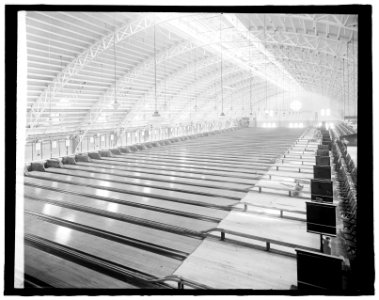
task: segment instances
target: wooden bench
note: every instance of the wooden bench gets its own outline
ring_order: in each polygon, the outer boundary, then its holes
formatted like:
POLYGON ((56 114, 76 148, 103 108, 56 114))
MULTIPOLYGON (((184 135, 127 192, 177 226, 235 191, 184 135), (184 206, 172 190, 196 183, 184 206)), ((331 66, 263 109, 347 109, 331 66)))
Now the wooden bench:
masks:
MULTIPOLYGON (((305 214, 305 211, 298 210, 294 209, 283 208, 278 206, 276 207, 262 205, 250 203, 250 202, 241 201, 241 202, 232 205, 229 207, 236 208, 237 208, 238 205, 243 205, 243 211, 246 212, 248 211, 248 207, 252 207, 253 208, 257 207, 266 209, 277 210, 280 212, 280 217, 283 218, 284 218, 284 212, 295 213, 301 214, 305 214)), ((299 219, 298 220, 304 221, 306 220, 299 219)))
POLYGON ((307 194, 309 193, 301 190, 295 190, 296 186, 291 187, 291 188, 287 186, 287 188, 286 189, 286 184, 280 183, 283 185, 281 186, 277 186, 262 184, 258 184, 253 187, 253 189, 256 188, 258 188, 258 192, 261 193, 263 188, 268 189, 276 190, 281 191, 287 191, 289 196, 292 197, 294 193, 307 193, 307 194))
POLYGON ((271 248, 271 244, 292 248, 297 248, 307 250, 314 251, 317 249, 301 245, 300 245, 279 240, 276 240, 264 237, 249 234, 223 228, 212 228, 212 229, 202 232, 205 236, 212 236, 213 231, 214 232, 220 232, 220 240, 225 242, 226 238, 226 234, 228 234, 236 236, 253 240, 258 241, 265 242, 266 246, 266 251, 270 251, 271 248))
POLYGON ((312 172, 306 172, 307 170, 306 168, 300 167, 299 168, 290 166, 282 166, 276 165, 275 167, 277 172, 278 171, 280 170, 278 169, 293 169, 297 171, 299 172, 297 173, 312 173, 313 175, 313 169, 312 172))

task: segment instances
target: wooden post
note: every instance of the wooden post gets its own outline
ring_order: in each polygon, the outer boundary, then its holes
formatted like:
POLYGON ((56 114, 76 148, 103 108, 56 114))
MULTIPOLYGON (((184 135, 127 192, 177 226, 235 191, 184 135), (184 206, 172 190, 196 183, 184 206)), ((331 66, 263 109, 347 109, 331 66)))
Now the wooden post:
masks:
POLYGON ((323 253, 323 236, 324 235, 320 234, 320 252, 323 253))
POLYGON ((180 280, 178 283, 178 289, 184 289, 184 285, 182 281, 180 280))

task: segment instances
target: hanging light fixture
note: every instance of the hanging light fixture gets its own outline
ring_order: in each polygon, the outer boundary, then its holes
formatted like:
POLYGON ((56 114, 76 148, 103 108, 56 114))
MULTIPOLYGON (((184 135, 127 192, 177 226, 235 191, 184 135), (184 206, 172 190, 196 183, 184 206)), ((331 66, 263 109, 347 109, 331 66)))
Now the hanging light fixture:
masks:
MULTIPOLYGON (((52 105, 51 107, 52 94, 51 87, 50 89, 49 105, 49 111, 50 109, 49 116, 49 123, 51 127, 52 124, 52 105)), ((51 65, 50 58, 50 37, 49 39, 49 45, 48 49, 49 53, 49 66, 51 65)))
MULTIPOLYGON (((252 72, 251 67, 250 65, 250 69, 249 86, 249 96, 250 112, 250 116, 252 116, 253 115, 252 110, 252 72)), ((249 65, 251 62, 251 46, 250 29, 251 25, 249 20, 249 33, 248 31, 249 37, 249 65)))
MULTIPOLYGON (((284 103, 285 103, 284 99, 284 95, 285 91, 283 87, 282 98, 282 108, 281 106, 283 117, 285 116, 285 107, 284 103)), ((285 83, 283 82, 285 82, 284 75, 284 58, 283 56, 282 63, 283 66, 282 71, 282 85, 284 88, 285 83)), ((283 46, 281 46, 282 51, 283 53, 283 46)))
POLYGON ((116 44, 116 31, 114 34, 114 86, 115 84, 114 93, 114 101, 113 105, 114 109, 117 109, 119 106, 119 104, 117 100, 117 61, 116 44))
POLYGON ((343 57, 342 60, 342 83, 343 89, 342 87, 343 91, 343 117, 345 120, 345 62, 343 57))
POLYGON ((265 106, 267 114, 269 113, 267 105, 268 89, 267 71, 267 45, 266 28, 266 17, 264 14, 264 42, 265 52, 264 50, 265 56, 265 91, 265 106))
MULTIPOLYGON (((356 83, 357 77, 357 65, 355 59, 355 42, 356 41, 352 40, 352 53, 353 71, 352 69, 353 75, 352 73, 353 79, 353 96, 354 94, 353 102, 355 98, 356 100, 357 94, 357 81, 356 83)), ((355 104, 353 107, 353 115, 357 115, 357 110, 356 112, 357 107, 355 104)))
POLYGON ((349 96, 350 92, 349 75, 349 40, 346 45, 347 49, 347 55, 346 53, 347 59, 346 58, 347 63, 347 115, 350 115, 350 105, 349 96))
MULTIPOLYGON (((197 83, 197 66, 196 57, 195 57, 194 66, 194 82, 197 83)), ((196 112, 198 107, 197 106, 197 97, 195 94, 194 97, 195 102, 194 111, 196 112)), ((196 56, 196 53, 194 53, 194 57, 195 55, 196 56)))
POLYGON ((221 91, 221 95, 222 107, 220 116, 225 116, 223 109, 223 74, 223 68, 222 59, 223 61, 222 52, 222 39, 221 22, 221 15, 223 14, 220 14, 219 30, 220 32, 220 54, 221 58, 220 63, 220 69, 221 91))
POLYGON ((160 115, 157 109, 157 87, 156 70, 156 26, 154 23, 154 36, 153 41, 154 39, 154 94, 155 106, 155 110, 152 116, 155 117, 160 117, 160 115))

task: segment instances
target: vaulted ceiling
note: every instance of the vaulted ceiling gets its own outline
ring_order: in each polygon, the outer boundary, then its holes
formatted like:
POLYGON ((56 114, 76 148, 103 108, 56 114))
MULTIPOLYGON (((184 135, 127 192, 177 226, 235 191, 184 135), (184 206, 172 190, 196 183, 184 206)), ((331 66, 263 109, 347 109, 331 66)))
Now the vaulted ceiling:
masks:
MULTIPOLYGON (((153 115, 155 110, 159 111, 161 124, 188 122, 217 118, 222 110, 231 107, 227 117, 243 117, 267 104, 267 100, 273 95, 309 92, 325 96, 342 105, 348 98, 352 105, 356 105, 357 59, 357 16, 352 15, 258 14, 172 13, 48 12, 30 11, 26 13, 27 71, 27 133, 31 136, 42 134, 65 133, 102 129, 116 129, 147 125, 158 121, 153 115)), ((291 97, 287 97, 283 109, 287 107, 291 97)))

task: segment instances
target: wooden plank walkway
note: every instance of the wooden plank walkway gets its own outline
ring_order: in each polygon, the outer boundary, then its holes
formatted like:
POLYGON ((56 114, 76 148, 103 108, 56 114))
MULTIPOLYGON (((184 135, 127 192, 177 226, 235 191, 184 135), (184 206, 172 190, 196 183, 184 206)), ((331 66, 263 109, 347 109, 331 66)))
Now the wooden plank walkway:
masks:
POLYGON ((215 289, 228 289, 285 290, 289 290, 292 285, 297 285, 296 266, 296 259, 292 257, 276 254, 219 241, 207 237, 203 242, 183 264, 173 274, 201 282, 215 289))

